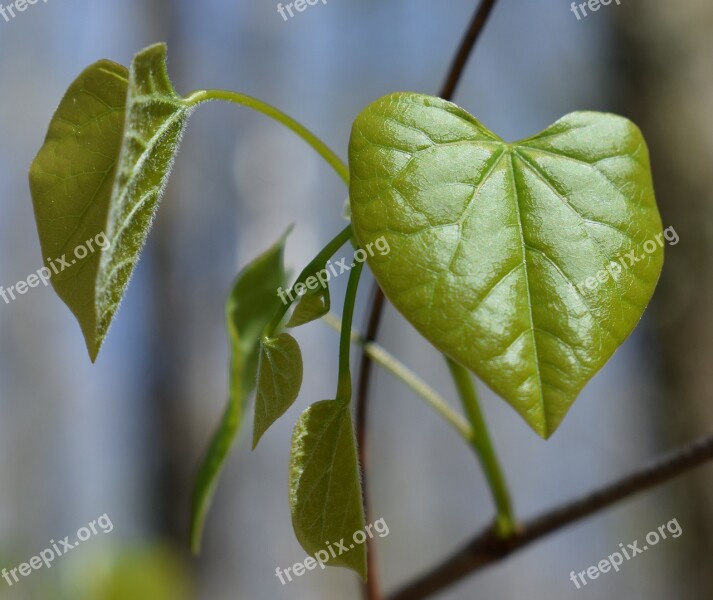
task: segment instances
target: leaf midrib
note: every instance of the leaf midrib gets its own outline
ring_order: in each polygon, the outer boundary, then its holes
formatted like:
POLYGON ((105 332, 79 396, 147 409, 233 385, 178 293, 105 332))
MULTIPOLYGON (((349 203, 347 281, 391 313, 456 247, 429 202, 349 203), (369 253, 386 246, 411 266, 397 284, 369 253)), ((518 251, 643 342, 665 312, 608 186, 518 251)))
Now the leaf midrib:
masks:
POLYGON ((509 145, 507 145, 507 151, 503 154, 509 156, 509 166, 513 189, 515 209, 517 215, 523 266, 527 296, 528 313, 530 324, 530 328, 533 346, 534 364, 536 369, 540 408, 543 421, 543 434, 548 435, 549 431, 547 410, 544 399, 542 378, 535 329, 534 317, 532 307, 532 298, 529 280, 529 265, 527 257, 527 246, 524 236, 524 229, 522 221, 522 209, 520 203, 520 197, 518 185, 515 174, 514 159, 515 150, 509 145))

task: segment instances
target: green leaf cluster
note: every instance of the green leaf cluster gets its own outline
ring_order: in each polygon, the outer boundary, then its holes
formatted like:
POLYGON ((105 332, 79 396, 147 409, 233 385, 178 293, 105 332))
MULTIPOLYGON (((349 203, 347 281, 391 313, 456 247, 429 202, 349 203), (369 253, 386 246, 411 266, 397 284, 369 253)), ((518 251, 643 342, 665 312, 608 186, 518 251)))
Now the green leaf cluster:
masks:
MULTIPOLYGON (((482 460, 506 529, 513 530, 508 495, 479 409, 469 370, 505 399, 540 436, 549 437, 556 430, 580 391, 633 331, 653 293, 663 264, 663 234, 655 199, 646 144, 637 126, 620 116, 591 112, 570 113, 538 134, 517 142, 505 142, 462 108, 441 99, 414 93, 389 94, 366 107, 354 121, 349 147, 349 168, 310 131, 273 107, 237 92, 202 90, 181 98, 167 77, 165 45, 159 43, 136 54, 129 69, 105 59, 90 66, 70 85, 51 121, 46 139, 30 168, 30 183, 41 247, 48 269, 55 258, 71 256, 75 248, 103 234, 110 243, 51 278, 54 288, 79 321, 92 361, 98 354, 143 248, 191 110, 206 100, 223 100, 250 107, 283 123, 313 147, 349 185, 349 226, 336 235, 302 271, 294 287, 318 276, 334 253, 349 240, 367 249, 383 237, 391 251, 366 258, 385 295, 412 325, 447 357, 470 422, 470 430, 446 409, 439 409, 471 442, 482 460)), ((303 378, 303 357, 296 339, 284 331, 320 319, 330 311, 330 289, 324 285, 287 304, 276 293, 287 284, 284 257, 287 233, 239 273, 226 303, 226 318, 230 350, 228 403, 198 472, 193 497, 191 544, 198 551, 206 516, 221 473, 256 388, 252 445, 254 449, 272 424, 297 401, 303 378)), ((364 528, 361 483, 351 411, 350 345, 352 320, 362 264, 351 269, 342 318, 337 389, 333 399, 314 403, 302 413, 294 430, 290 462, 289 500, 296 537, 312 555, 364 528)), ((349 567, 366 579, 366 547, 358 546, 327 564, 349 567)), ((404 379, 407 369, 390 368, 404 379)))

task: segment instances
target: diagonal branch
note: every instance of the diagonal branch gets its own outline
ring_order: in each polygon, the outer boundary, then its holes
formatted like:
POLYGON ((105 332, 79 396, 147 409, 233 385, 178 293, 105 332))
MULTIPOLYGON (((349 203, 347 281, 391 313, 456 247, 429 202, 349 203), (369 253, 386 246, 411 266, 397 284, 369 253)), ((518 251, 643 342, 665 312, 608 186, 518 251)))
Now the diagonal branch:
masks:
POLYGON ((480 4, 461 43, 457 53, 452 63, 449 73, 440 93, 440 97, 447 100, 451 100, 468 60, 472 54, 473 49, 479 38, 497 1, 498 0, 483 0, 480 4))
POLYGON ((440 564, 389 597, 389 600, 419 600, 441 591, 465 577, 505 558, 535 541, 638 493, 670 480, 713 459, 713 435, 709 435, 671 452, 640 470, 589 494, 545 513, 523 524, 512 538, 505 539, 496 537, 491 528, 482 532, 440 564))
MULTIPOLYGON (((366 521, 369 522, 370 516, 367 482, 368 458, 367 418, 368 414, 368 393, 371 376, 371 359, 363 349, 356 402, 356 428, 357 444, 362 473, 365 515, 366 521)), ((482 0, 477 9, 466 33, 462 40, 439 96, 447 100, 451 99, 474 47, 481 34, 497 0, 482 0)), ((377 336, 385 301, 384 293, 378 285, 374 283, 367 327, 364 338, 367 343, 374 341, 377 336)), ((367 563, 369 578, 363 589, 363 597, 367 600, 380 600, 382 596, 380 592, 375 549, 372 539, 367 539, 367 563)))

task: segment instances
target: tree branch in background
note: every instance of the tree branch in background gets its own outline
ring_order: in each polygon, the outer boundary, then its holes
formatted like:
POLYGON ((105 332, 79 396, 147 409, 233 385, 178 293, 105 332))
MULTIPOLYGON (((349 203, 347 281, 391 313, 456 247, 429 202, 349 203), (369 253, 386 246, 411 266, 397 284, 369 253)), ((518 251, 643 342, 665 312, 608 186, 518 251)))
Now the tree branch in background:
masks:
MULTIPOLYGON (((362 474, 362 482, 365 522, 370 524, 372 514, 370 508, 367 473, 369 465, 369 459, 367 431, 368 413, 368 392, 373 363, 371 357, 362 349, 357 395, 356 412, 356 438, 359 458, 362 474)), ((367 567, 368 579, 363 585, 363 597, 367 600, 378 600, 382 598, 379 583, 378 563, 375 545, 370 537, 366 542, 367 546, 367 567)), ((371 309, 364 337, 367 343, 376 339, 385 301, 384 294, 378 285, 374 284, 372 294, 371 309)))
POLYGON ((492 529, 485 530, 444 561, 425 574, 390 596, 388 600, 419 600, 441 591, 465 577, 505 558, 537 540, 589 516, 622 500, 672 479, 713 459, 713 434, 699 439, 684 447, 673 451, 644 468, 587 495, 551 510, 523 524, 515 535, 509 539, 498 538, 492 529))
MULTIPOLYGON (((369 461, 367 429, 368 407, 368 392, 372 369, 371 359, 363 349, 361 355, 361 364, 356 402, 356 432, 359 461, 361 466, 365 516, 366 522, 369 524, 371 515, 369 505, 367 476, 369 461)), ((439 96, 447 100, 451 99, 474 47, 481 34, 497 0, 481 0, 466 33, 462 40, 439 96)), ((364 337, 366 343, 374 341, 377 336, 385 302, 384 294, 378 284, 374 284, 366 329, 364 337)), ((367 548, 368 581, 363 585, 363 597, 367 600, 380 600, 381 596, 378 574, 378 568, 373 540, 366 540, 367 548)))
POLYGON ((457 53, 453 61, 448 75, 439 95, 442 99, 451 100, 454 94, 468 60, 472 54, 473 49, 479 38, 497 1, 498 0, 482 0, 461 43, 457 53))

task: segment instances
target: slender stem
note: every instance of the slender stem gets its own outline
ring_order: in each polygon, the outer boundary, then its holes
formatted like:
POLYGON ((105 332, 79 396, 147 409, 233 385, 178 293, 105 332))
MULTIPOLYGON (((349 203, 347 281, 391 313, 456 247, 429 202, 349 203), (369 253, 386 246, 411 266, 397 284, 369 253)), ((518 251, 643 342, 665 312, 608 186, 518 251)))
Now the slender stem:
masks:
MULTIPOLYGON (((314 134, 301 124, 288 115, 276 108, 256 98, 236 92, 223 90, 197 90, 186 96, 185 101, 188 105, 193 106, 209 101, 225 101, 249 107, 277 121, 293 131, 318 152, 333 168, 348 187, 349 183, 349 170, 346 164, 323 142, 314 134)), ((332 255, 345 243, 351 238, 352 234, 351 224, 342 230, 310 263, 301 273, 296 283, 303 283, 306 278, 321 268, 332 255)), ((289 308, 295 300, 291 298, 294 287, 287 293, 291 301, 284 302, 266 328, 264 335, 271 336, 277 328, 289 308)))
MULTIPOLYGON (((368 426, 369 404, 367 400, 368 385, 371 375, 373 364, 372 360, 362 360, 362 365, 359 371, 359 377, 356 408, 356 435, 359 460, 363 474, 362 480, 363 503, 366 522, 372 522, 370 492, 370 482, 366 475, 371 465, 369 447, 368 426)), ((383 597, 380 584, 379 564, 376 544, 372 538, 366 540, 368 580, 362 583, 362 596, 364 600, 379 600, 383 597)), ((371 311, 365 333, 366 339, 373 340, 376 336, 382 315, 381 306, 371 311)), ((372 297, 375 304, 383 304, 385 297, 377 285, 372 292, 372 297)))
POLYGON ((218 90, 200 90, 191 93, 184 99, 188 104, 194 106, 207 101, 225 101, 249 107, 279 122, 289 128, 304 140, 318 152, 333 168, 344 182, 348 185, 349 181, 349 171, 347 165, 323 142, 314 134, 294 119, 276 108, 260 100, 250 96, 232 91, 218 90))
MULTIPOLYGON (((450 100, 459 81, 468 58, 481 34, 489 16, 497 0, 482 0, 477 9, 450 68, 448 76, 440 94, 442 98, 450 100)), ((371 374, 370 357, 365 348, 362 353, 359 384, 357 392, 357 431, 364 430, 362 437, 362 443, 358 445, 359 459, 363 466, 367 464, 366 429, 367 425, 366 421, 369 386, 371 374)), ((374 283, 371 305, 368 309, 368 327, 365 338, 366 343, 376 340, 383 310, 385 303, 385 297, 380 287, 374 283)), ((364 588, 364 595, 367 600, 378 600, 380 596, 378 582, 371 580, 364 588)), ((362 476, 365 486, 367 481, 367 469, 363 467, 362 476)))
POLYGON ((350 223, 342 230, 329 242, 325 246, 306 267, 302 270, 295 283, 289 291, 285 293, 286 298, 279 307, 275 314, 264 330, 264 337, 271 337, 277 329, 288 310, 297 297, 294 291, 297 284, 303 284, 308 277, 313 275, 318 271, 323 268, 329 258, 335 254, 352 236, 352 228, 350 223))
MULTIPOLYGON (((364 351, 374 363, 379 365, 410 388, 417 394, 435 411, 448 422, 465 442, 470 444, 473 434, 471 428, 458 413, 454 411, 446 401, 432 388, 389 352, 375 342, 367 342, 356 330, 352 329, 351 336, 351 341, 361 345, 364 351)), ((341 321, 332 312, 321 318, 336 331, 342 331, 341 321)))
POLYGON ((483 0, 480 4, 461 43, 450 69, 448 76, 441 91, 440 96, 446 100, 450 100, 455 92, 457 86, 469 58, 472 54, 473 49, 485 26, 497 0, 483 0))
POLYGON ((479 402, 473 380, 469 371, 459 364, 446 357, 446 361, 459 393, 463 406, 472 428, 473 433, 471 441, 471 445, 479 458, 496 506, 496 533, 501 537, 506 538, 512 536, 517 528, 507 484, 495 452, 479 402))
POLYGON ((462 547, 434 568, 391 595, 388 600, 421 600, 436 594, 472 573, 498 562, 538 540, 645 490, 671 480, 713 459, 713 435, 709 435, 675 450, 637 471, 584 496, 554 508, 524 523, 513 537, 507 539, 494 537, 491 528, 476 535, 462 547))
POLYGON ((351 329, 359 282, 364 262, 356 262, 350 273, 345 296, 339 346, 339 366, 338 375, 337 398, 346 401, 351 401, 352 389, 350 365, 351 329))

